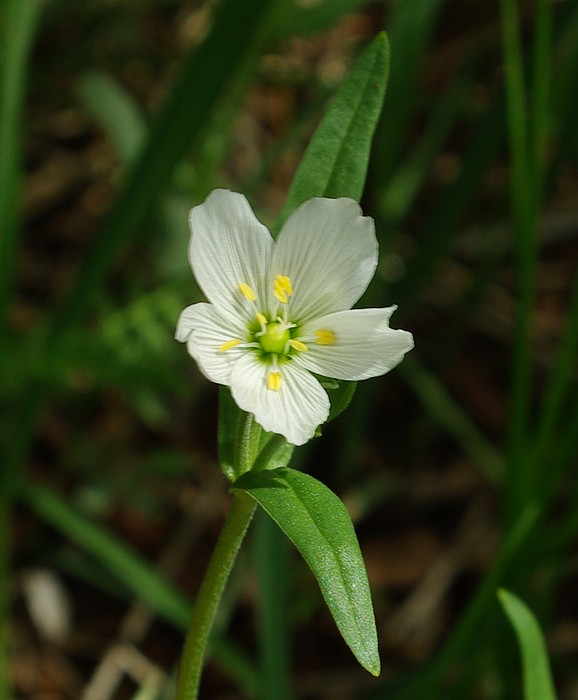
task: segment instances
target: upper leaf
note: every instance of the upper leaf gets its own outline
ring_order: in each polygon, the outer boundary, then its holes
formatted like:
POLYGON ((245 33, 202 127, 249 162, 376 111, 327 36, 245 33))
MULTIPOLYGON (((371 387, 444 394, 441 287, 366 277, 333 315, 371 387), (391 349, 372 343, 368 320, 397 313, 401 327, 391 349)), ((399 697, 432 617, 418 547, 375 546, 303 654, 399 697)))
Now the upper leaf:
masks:
POLYGON ((385 93, 389 68, 389 45, 386 35, 382 32, 369 46, 339 90, 320 123, 305 153, 291 186, 284 208, 277 224, 277 229, 301 203, 315 196, 336 197, 349 197, 357 201, 361 198, 366 177, 372 138, 381 110, 385 93))

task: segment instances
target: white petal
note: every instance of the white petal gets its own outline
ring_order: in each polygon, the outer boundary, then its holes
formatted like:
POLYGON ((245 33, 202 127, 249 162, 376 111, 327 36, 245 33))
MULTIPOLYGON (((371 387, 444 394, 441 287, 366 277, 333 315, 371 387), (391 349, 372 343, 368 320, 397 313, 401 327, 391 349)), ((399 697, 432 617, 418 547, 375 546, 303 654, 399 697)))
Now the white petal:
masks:
POLYGON ((307 371, 289 363, 283 364, 280 369, 282 376, 282 386, 277 392, 267 388, 267 376, 270 368, 262 363, 255 354, 247 353, 241 357, 234 367, 231 377, 231 391, 234 399, 240 408, 255 415, 255 419, 265 430, 283 435, 291 444, 302 445, 312 438, 317 427, 327 419, 329 412, 329 400, 327 394, 316 379, 307 371))
POLYGON ((200 370, 209 380, 221 384, 229 385, 232 368, 239 358, 248 349, 237 346, 224 351, 220 350, 224 343, 234 339, 246 341, 242 334, 247 331, 239 321, 236 327, 230 323, 228 318, 224 318, 213 305, 205 303, 199 303, 188 307, 181 313, 177 325, 176 338, 182 342, 187 342, 188 353, 197 361, 200 370))
POLYGON ((361 216, 361 209, 354 200, 346 198, 335 199, 315 198, 303 203, 287 221, 278 237, 273 255, 272 269, 273 279, 279 274, 290 277, 293 289, 289 314, 292 320, 304 322, 316 316, 351 308, 365 290, 376 269, 378 257, 378 246, 372 218, 361 216))
POLYGON ((300 330, 299 339, 307 344, 308 351, 299 353, 294 359, 300 366, 327 377, 345 380, 360 380, 384 374, 396 366, 414 345, 412 334, 404 330, 390 329, 389 319, 396 306, 379 309, 357 309, 330 314, 305 324, 300 330), (321 345, 317 343, 315 331, 331 331, 336 338, 333 345, 321 345))
POLYGON ((266 288, 273 245, 273 240, 267 228, 258 221, 245 197, 241 194, 219 189, 212 192, 202 204, 193 208, 189 216, 191 235, 189 250, 189 258, 196 280, 208 299, 226 315, 246 318, 254 314, 254 306, 240 291, 239 284, 247 285, 256 293, 258 305, 262 308, 266 305, 267 293, 266 288))

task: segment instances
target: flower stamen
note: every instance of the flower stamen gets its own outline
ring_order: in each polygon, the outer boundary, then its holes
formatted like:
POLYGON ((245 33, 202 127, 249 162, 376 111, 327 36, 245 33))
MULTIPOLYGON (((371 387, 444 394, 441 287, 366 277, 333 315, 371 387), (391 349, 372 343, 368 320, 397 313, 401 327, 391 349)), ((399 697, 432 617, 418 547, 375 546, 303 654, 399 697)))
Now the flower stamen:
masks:
POLYGON ((308 350, 308 346, 303 342, 298 340, 292 339, 288 341, 288 345, 292 348, 300 352, 305 352, 308 350))
POLYGON ((238 285, 240 291, 243 295, 248 301, 253 302, 256 300, 256 295, 254 291, 251 286, 246 283, 242 282, 238 285))
POLYGON ((335 334, 332 330, 326 329, 321 329, 316 331, 315 330, 316 339, 316 343, 320 345, 335 345, 335 334))
POLYGON ((280 391, 282 384, 282 376, 281 372, 277 371, 273 371, 268 373, 267 380, 267 388, 272 391, 280 391))
POLYGON ((238 339, 231 339, 222 344, 219 348, 219 352, 225 352, 230 349, 240 344, 242 340, 238 339))
POLYGON ((288 304, 288 298, 293 295, 293 291, 291 282, 289 277, 277 273, 274 283, 274 294, 278 301, 284 304, 288 304))

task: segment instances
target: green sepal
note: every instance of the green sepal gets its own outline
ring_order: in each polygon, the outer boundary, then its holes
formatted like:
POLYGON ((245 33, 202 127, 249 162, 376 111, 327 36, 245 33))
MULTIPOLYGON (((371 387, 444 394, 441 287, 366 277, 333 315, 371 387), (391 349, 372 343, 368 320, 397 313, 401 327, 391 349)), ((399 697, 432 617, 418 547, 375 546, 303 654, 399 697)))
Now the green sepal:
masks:
POLYGON ((266 511, 298 549, 318 581, 323 596, 343 638, 361 665, 375 676, 379 675, 380 665, 376 627, 366 570, 352 522, 345 507, 338 497, 323 484, 310 476, 289 468, 247 472, 234 482, 233 489, 246 492, 266 511))
POLYGON ((339 381, 337 387, 333 389, 329 389, 328 393, 331 403, 329 416, 327 422, 334 420, 336 418, 348 407, 352 400, 357 387, 357 382, 339 381))

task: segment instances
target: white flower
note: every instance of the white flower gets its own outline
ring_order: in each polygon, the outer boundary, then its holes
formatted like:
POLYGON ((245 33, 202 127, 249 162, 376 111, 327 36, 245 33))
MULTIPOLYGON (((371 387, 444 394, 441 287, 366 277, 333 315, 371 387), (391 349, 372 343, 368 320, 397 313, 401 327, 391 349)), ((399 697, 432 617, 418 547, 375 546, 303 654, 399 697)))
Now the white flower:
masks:
POLYGON ((184 309, 177 323, 176 339, 187 344, 188 352, 196 360, 202 373, 213 382, 229 386, 238 407, 252 414, 263 429, 280 434, 296 446, 306 443, 329 415, 329 397, 314 374, 341 380, 359 380, 384 374, 397 365, 414 344, 411 333, 389 328, 389 319, 396 307, 349 310, 364 292, 375 271, 379 254, 372 218, 362 216, 359 205, 351 199, 313 198, 302 205, 286 222, 276 241, 257 219, 244 196, 227 190, 214 190, 204 203, 190 210, 191 237, 188 255, 196 280, 211 303, 198 303, 184 309))

